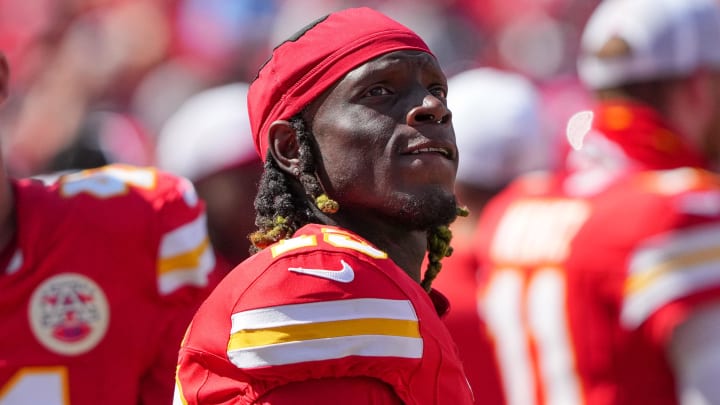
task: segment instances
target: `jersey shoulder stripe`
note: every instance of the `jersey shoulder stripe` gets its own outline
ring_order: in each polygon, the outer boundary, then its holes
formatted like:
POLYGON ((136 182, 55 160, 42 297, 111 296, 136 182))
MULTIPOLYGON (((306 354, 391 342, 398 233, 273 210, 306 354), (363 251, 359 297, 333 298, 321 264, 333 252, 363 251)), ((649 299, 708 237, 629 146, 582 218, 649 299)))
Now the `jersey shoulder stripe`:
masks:
POLYGON ((239 312, 232 315, 232 327, 227 352, 232 363, 241 368, 253 368, 341 358, 351 356, 368 356, 418 358, 422 356, 423 343, 420 335, 417 315, 410 301, 372 298, 351 299, 284 305, 239 312))
POLYGON ((707 289, 720 286, 720 274, 717 270, 720 265, 720 224, 714 223, 670 232, 656 236, 640 246, 630 258, 629 275, 625 284, 625 296, 622 311, 622 321, 625 326, 636 327, 661 307, 673 301, 707 289))
POLYGON ((215 266, 215 257, 210 244, 207 232, 206 218, 205 214, 201 214, 194 220, 164 235, 160 243, 160 250, 157 269, 158 275, 159 291, 163 294, 167 294, 184 285, 191 285, 199 287, 204 287, 208 285, 208 278, 215 266))

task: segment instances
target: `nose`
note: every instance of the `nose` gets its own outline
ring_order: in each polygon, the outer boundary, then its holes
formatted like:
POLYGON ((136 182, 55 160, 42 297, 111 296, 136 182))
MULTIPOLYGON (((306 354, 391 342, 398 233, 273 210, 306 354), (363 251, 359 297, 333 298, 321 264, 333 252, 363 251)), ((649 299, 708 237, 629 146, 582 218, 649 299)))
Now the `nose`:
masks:
POLYGON ((452 114, 443 101, 431 94, 426 94, 422 101, 422 104, 414 107, 408 112, 406 119, 408 125, 415 125, 433 123, 443 124, 449 122, 452 114))

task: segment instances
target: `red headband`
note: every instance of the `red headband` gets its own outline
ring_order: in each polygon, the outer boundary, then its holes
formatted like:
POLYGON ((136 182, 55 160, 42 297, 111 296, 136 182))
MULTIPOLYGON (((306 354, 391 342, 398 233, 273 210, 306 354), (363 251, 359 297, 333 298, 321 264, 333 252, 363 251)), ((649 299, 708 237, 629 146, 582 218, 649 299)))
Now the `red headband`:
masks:
POLYGON ((278 120, 291 118, 346 74, 363 63, 381 55, 398 50, 416 50, 431 53, 424 41, 411 30, 382 14, 369 8, 352 8, 331 14, 297 37, 288 40, 276 47, 271 58, 261 69, 257 77, 251 85, 248 94, 248 111, 256 149, 264 162, 267 153, 269 125, 278 120))

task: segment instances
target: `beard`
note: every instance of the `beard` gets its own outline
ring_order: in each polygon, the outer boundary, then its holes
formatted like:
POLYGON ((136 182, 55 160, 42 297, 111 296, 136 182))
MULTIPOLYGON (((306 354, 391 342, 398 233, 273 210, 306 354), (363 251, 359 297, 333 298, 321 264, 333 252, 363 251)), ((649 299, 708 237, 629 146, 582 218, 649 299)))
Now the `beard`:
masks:
POLYGON ((395 196, 395 205, 393 214, 388 216, 387 220, 409 230, 418 231, 426 231, 443 225, 447 225, 454 221, 457 215, 457 202, 455 196, 442 190, 430 190, 419 195, 415 194, 401 194, 395 196))

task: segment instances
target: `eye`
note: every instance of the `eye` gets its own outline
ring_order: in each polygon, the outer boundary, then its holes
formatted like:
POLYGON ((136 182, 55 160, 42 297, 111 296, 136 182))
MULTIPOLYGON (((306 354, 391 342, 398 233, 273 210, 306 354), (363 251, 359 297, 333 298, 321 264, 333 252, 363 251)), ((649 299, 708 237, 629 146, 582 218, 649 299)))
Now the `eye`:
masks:
POLYGON ((364 95, 364 96, 369 97, 373 97, 384 96, 393 94, 391 90, 388 88, 382 85, 377 85, 368 89, 364 95))
POLYGON ((429 89, 429 92, 439 99, 444 101, 447 97, 447 88, 442 86, 434 86, 429 89))

